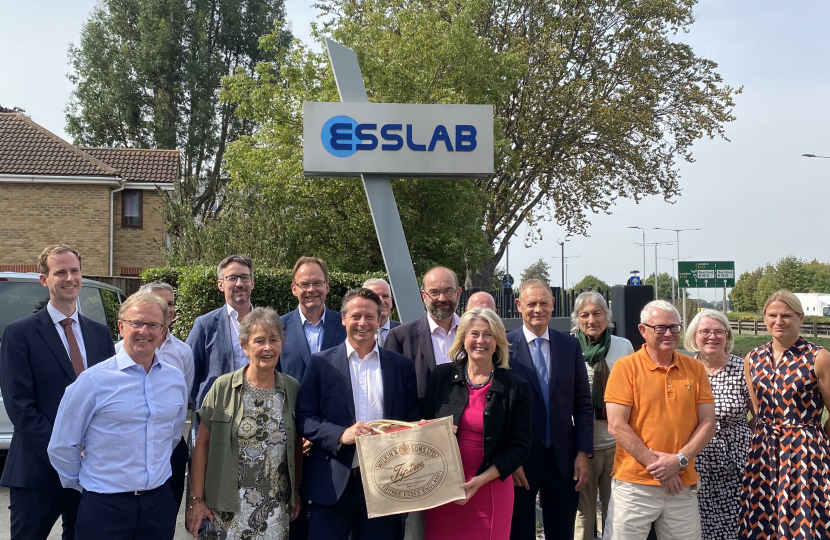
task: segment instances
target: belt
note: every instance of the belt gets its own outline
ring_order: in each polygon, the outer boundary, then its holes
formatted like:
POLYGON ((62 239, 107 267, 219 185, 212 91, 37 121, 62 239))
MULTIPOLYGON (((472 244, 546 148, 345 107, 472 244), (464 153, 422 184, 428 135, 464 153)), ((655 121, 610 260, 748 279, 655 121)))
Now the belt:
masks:
POLYGON ((358 467, 351 469, 350 476, 352 477, 356 477, 360 478, 361 476, 360 468, 358 467))
POLYGON ((131 496, 139 496, 152 493, 157 491, 165 486, 168 483, 166 482, 161 485, 151 489, 145 490, 136 490, 123 492, 107 493, 92 492, 98 495, 113 496, 122 496, 126 495, 131 496))

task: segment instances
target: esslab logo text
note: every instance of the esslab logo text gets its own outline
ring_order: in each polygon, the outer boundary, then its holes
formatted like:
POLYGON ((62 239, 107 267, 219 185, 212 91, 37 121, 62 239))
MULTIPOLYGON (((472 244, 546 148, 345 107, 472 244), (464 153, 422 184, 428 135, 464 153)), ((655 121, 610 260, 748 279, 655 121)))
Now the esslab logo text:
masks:
POLYGON ((432 152, 437 148, 444 148, 449 152, 473 152, 477 145, 476 137, 477 131, 474 126, 461 124, 452 126, 452 135, 446 126, 440 124, 435 127, 429 141, 415 141, 412 124, 385 124, 380 126, 370 123, 359 123, 347 116, 340 115, 331 118, 324 125, 321 131, 322 144, 329 153, 337 157, 348 157, 359 151, 369 151, 379 149, 383 151, 399 151, 406 146, 409 150, 419 152, 432 152))

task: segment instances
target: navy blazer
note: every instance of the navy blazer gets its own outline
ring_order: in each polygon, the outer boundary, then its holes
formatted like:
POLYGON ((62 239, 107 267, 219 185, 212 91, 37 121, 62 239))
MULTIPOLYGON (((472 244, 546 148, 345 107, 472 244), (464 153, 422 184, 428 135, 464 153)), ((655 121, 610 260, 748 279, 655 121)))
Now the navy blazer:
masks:
POLYGON ((560 331, 549 329, 551 364, 549 386, 549 411, 545 409, 539 381, 522 327, 508 333, 507 338, 511 348, 509 363, 513 373, 528 381, 532 389, 531 395, 533 432, 531 455, 524 466, 526 478, 541 477, 545 447, 546 421, 551 422, 552 444, 561 473, 567 481, 573 478, 575 457, 581 451, 593 456, 593 409, 587 372, 581 348, 576 338, 560 331))
MULTIPOLYGON (((338 445, 338 440, 344 431, 356 423, 351 380, 345 343, 334 348, 311 356, 299 394, 296 407, 296 417, 297 429, 300 435, 313 442, 308 458, 303 460, 301 492, 302 497, 316 503, 331 505, 338 501, 347 486, 357 445, 338 445)), ((412 361, 402 355, 379 348, 379 354, 383 381, 384 419, 410 421, 417 421, 419 417, 418 402, 412 361)))
POLYGON ((424 397, 429 379, 432 371, 436 366, 427 313, 423 317, 395 327, 391 327, 384 343, 385 349, 402 354, 414 362, 419 400, 424 397))
MULTIPOLYGON (((13 322, 6 327, 0 345, 0 386, 5 407, 14 429, 6 464, 0 484, 9 487, 40 489, 62 489, 58 475, 51 465, 46 452, 58 408, 66 387, 74 382, 76 378, 69 356, 46 308, 38 312, 13 322)), ((79 316, 88 368, 115 355, 114 344, 108 327, 83 316, 79 316)))
POLYGON ((189 398, 193 401, 195 410, 200 409, 205 396, 216 379, 222 375, 235 371, 234 366, 235 351, 232 341, 230 323, 226 303, 221 307, 197 318, 186 340, 186 344, 192 348, 194 363, 194 381, 189 398))
MULTIPOLYGON (((281 316, 281 320, 286 338, 286 342, 283 346, 277 367, 277 371, 287 374, 302 383, 305 372, 310 361, 311 354, 302 324, 298 305, 297 309, 281 316)), ((342 344, 346 338, 346 332, 341 313, 326 308, 320 351, 322 352, 342 344)))

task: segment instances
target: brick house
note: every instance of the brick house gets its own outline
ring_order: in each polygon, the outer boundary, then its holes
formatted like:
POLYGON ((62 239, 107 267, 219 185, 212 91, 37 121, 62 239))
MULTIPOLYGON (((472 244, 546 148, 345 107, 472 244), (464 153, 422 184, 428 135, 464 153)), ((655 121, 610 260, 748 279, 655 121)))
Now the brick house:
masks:
POLYGON ((19 113, 0 113, 0 271, 36 271, 36 258, 46 245, 63 242, 79 250, 83 257, 83 271, 88 275, 135 276, 145 267, 162 265, 158 247, 167 243, 161 191, 172 191, 179 176, 179 151, 113 148, 78 148, 68 143, 19 113))

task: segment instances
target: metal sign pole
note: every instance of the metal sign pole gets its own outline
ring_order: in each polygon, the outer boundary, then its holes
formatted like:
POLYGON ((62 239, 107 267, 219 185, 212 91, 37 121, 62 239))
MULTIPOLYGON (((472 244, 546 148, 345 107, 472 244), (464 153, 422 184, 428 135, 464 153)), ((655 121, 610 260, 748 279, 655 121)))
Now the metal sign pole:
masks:
MULTIPOLYGON (((425 313, 410 254, 407 245, 389 176, 361 174, 368 200, 371 214, 401 322, 405 323, 421 317, 425 313)), ((327 38, 326 43, 339 94, 342 102, 369 102, 355 52, 327 38)))

